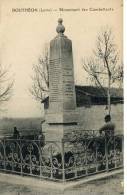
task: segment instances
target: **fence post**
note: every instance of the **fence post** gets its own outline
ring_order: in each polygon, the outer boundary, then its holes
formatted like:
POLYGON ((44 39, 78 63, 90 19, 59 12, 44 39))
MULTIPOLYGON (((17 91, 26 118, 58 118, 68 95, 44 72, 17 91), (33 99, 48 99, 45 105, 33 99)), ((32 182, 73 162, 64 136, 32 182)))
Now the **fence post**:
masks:
POLYGON ((115 140, 116 142, 115 135, 113 140, 114 142, 114 157, 115 163, 114 161, 115 165, 115 168, 117 168, 117 160, 116 156, 117 158, 116 151, 116 145, 115 140))
POLYGON ((31 153, 31 149, 30 151, 30 174, 32 174, 32 164, 31 153))
POLYGON ((64 183, 65 180, 65 168, 64 155, 64 141, 62 140, 61 146, 62 146, 61 150, 62 158, 62 177, 64 183))
MULTIPOLYGON (((122 165, 123 167, 124 159, 124 137, 123 134, 121 139, 122 141, 122 165)), ((121 160, 121 159, 120 158, 120 160, 121 160)))
POLYGON ((106 162, 106 171, 108 172, 109 171, 108 164, 108 142, 107 144, 108 141, 106 136, 105 139, 105 150, 106 162))
POLYGON ((50 158, 51 168, 50 172, 51 170, 51 174, 50 178, 53 179, 53 168, 52 155, 52 146, 51 144, 50 153, 50 158))
POLYGON ((85 141, 85 154, 86 164, 85 162, 86 168, 86 177, 88 174, 88 170, 87 157, 87 138, 85 141))
POLYGON ((41 146, 40 140, 39 139, 38 143, 39 157, 39 161, 40 165, 39 169, 40 167, 40 180, 42 177, 42 159, 41 146))
POLYGON ((97 139, 97 137, 95 141, 96 153, 96 173, 98 170, 98 150, 97 139))
POLYGON ((19 144, 20 148, 20 152, 21 164, 21 175, 23 175, 23 160, 22 151, 22 147, 21 138, 19 144))
POLYGON ((76 159, 77 157, 74 156, 74 161, 75 167, 74 165, 75 169, 75 178, 77 178, 77 172, 76 159))
POLYGON ((5 146, 6 148, 5 143, 5 139, 4 137, 4 142, 3 146, 4 150, 4 168, 6 171, 6 155, 5 146))

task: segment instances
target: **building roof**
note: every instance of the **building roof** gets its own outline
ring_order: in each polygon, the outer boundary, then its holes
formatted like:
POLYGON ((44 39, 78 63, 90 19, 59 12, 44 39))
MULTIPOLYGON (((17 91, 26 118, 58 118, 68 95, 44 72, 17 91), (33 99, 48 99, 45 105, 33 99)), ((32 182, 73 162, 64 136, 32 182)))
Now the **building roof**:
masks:
MULTIPOLYGON (((94 86, 86 86, 76 85, 75 87, 76 91, 76 95, 78 93, 82 93, 82 94, 84 93, 85 95, 92 96, 100 97, 104 97, 107 95, 103 93, 102 89, 94 86)), ((111 97, 119 97, 123 98, 123 89, 121 88, 111 88, 111 97)), ((107 90, 106 86, 105 89, 104 87, 105 91, 107 90)))
MULTIPOLYGON (((100 88, 93 86, 85 86, 77 85, 75 86, 76 94, 76 99, 77 105, 78 107, 86 105, 88 106, 93 105, 106 105, 107 103, 107 98, 106 94, 104 94, 100 88)), ((111 88, 111 104, 123 103, 123 89, 121 88, 111 88)), ((49 97, 46 98, 46 99, 41 102, 44 103, 45 108, 48 108, 49 101, 49 97)), ((104 88, 106 92, 106 90, 108 88, 104 88)))

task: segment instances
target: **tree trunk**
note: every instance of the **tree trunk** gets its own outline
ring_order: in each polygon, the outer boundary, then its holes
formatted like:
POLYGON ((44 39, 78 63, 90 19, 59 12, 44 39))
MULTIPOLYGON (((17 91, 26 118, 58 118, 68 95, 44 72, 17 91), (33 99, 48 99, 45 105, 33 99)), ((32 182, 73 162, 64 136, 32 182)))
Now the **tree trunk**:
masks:
POLYGON ((111 78, 110 80, 110 74, 108 80, 108 86, 107 97, 108 111, 109 116, 111 112, 111 98, 110 89, 111 85, 110 87, 111 83, 110 82, 111 78))

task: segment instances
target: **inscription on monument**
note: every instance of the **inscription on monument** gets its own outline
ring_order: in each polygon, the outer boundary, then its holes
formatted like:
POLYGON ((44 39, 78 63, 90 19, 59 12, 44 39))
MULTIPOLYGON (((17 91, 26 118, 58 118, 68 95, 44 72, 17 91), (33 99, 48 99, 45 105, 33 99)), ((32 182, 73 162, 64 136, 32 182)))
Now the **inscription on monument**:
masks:
POLYGON ((71 66, 70 68, 70 65, 71 63, 65 59, 63 59, 59 58, 59 59, 50 60, 50 72, 52 76, 51 75, 50 82, 50 98, 50 102, 58 102, 63 101, 63 98, 60 98, 64 96, 65 103, 66 102, 71 100, 73 101, 74 86, 73 75, 73 71, 71 66), (61 78, 63 81, 63 83, 61 83, 61 78))
POLYGON ((59 88, 60 76, 61 70, 59 66, 60 60, 58 59, 53 59, 55 60, 50 60, 50 73, 52 76, 50 78, 50 102, 55 102, 59 101, 59 88))
POLYGON ((74 80, 73 76, 72 61, 70 60, 66 60, 66 58, 63 62, 62 60, 63 66, 63 81, 64 85, 63 89, 65 101, 67 102, 67 100, 69 101, 69 105, 73 106, 70 104, 72 104, 71 101, 73 102, 74 100, 74 80))

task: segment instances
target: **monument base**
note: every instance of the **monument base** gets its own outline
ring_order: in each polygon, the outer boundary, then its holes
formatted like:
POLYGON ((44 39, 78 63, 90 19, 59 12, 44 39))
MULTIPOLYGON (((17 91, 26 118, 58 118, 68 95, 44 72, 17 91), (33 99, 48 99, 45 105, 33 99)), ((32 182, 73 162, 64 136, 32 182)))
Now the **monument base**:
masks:
POLYGON ((78 111, 73 110, 65 111, 56 113, 52 112, 49 110, 48 110, 45 117, 47 118, 45 118, 48 124, 61 124, 59 123, 64 124, 69 123, 69 124, 71 123, 76 124, 78 123, 78 119, 79 115, 77 112, 78 111))
POLYGON ((45 137, 45 141, 54 141, 61 142, 65 137, 66 139, 67 135, 74 131, 78 131, 77 132, 81 130, 82 130, 84 129, 77 124, 71 124, 67 123, 69 124, 47 124, 43 127, 42 125, 42 127, 45 137))

